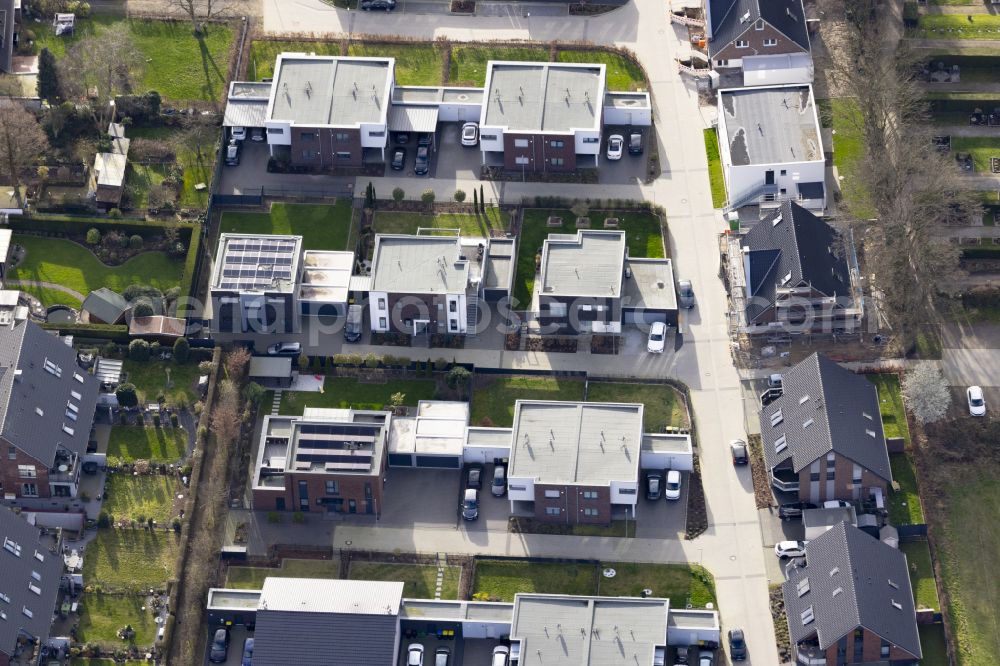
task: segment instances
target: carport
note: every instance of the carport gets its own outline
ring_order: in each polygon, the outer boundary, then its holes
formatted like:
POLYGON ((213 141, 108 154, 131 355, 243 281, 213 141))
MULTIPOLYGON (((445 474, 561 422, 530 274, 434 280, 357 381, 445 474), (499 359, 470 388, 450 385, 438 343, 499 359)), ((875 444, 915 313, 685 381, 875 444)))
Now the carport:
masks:
POLYGON ((272 83, 245 82, 233 81, 230 86, 223 122, 225 128, 241 127, 249 129, 254 128, 264 129, 268 103, 272 87, 272 83))
POLYGON ((390 466, 404 467, 460 469, 462 462, 465 433, 469 418, 469 406, 466 402, 422 401, 418 405, 415 417, 393 418, 390 425, 388 462, 390 466))
POLYGON ((645 325, 660 321, 672 326, 677 326, 677 304, 673 281, 672 263, 670 259, 646 259, 628 258, 626 266, 626 278, 623 282, 622 295, 622 315, 624 324, 645 325))
POLYGON ((388 120, 388 128, 390 132, 399 133, 435 133, 438 123, 439 109, 437 105, 392 104, 389 111, 388 120))

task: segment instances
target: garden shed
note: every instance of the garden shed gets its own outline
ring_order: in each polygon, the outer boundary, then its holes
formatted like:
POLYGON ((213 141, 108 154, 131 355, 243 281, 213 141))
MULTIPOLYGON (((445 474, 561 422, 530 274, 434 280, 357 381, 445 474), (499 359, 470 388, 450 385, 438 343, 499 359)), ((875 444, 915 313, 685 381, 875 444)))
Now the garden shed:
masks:
POLYGON ((287 388, 291 386, 292 380, 292 357, 255 356, 251 360, 249 368, 249 378, 262 386, 278 388, 287 388))

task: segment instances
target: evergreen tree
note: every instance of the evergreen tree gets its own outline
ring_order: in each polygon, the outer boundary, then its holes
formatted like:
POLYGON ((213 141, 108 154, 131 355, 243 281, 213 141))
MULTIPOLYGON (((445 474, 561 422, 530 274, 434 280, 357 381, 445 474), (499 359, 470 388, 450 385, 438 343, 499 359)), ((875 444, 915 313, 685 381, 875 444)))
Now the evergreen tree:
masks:
POLYGON ((59 78, 55 57, 47 48, 43 48, 39 54, 38 61, 37 91, 40 98, 50 101, 55 100, 61 97, 59 78))

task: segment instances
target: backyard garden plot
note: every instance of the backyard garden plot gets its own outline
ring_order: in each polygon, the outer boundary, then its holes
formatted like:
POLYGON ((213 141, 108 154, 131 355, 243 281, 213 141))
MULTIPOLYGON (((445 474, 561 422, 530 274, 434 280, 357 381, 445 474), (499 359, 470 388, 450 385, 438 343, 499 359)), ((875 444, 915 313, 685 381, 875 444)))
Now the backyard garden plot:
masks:
POLYGON ((374 232, 386 234, 416 234, 419 229, 435 229, 458 230, 462 236, 479 237, 489 237, 506 232, 509 227, 510 213, 491 207, 484 213, 435 213, 431 214, 397 211, 376 211, 373 223, 374 232))
MULTIPOLYGON (((80 602, 80 616, 76 639, 81 643, 96 643, 110 648, 120 647, 125 644, 117 636, 117 631, 126 625, 131 625, 136 634, 131 643, 137 646, 150 646, 154 644, 159 626, 155 621, 155 616, 148 606, 146 596, 135 594, 109 594, 94 592, 85 595, 80 602)), ((109 660, 91 660, 89 664, 106 664, 112 666, 116 662, 109 660)))
MULTIPOLYGON (((530 304, 535 277, 535 256, 550 233, 575 233, 577 215, 566 209, 552 209, 534 208, 525 210, 518 241, 517 268, 513 296, 518 307, 526 307, 530 304), (549 227, 546 222, 551 217, 562 218, 562 227, 549 227)), ((629 257, 664 258, 665 253, 660 217, 650 212, 642 211, 594 210, 587 212, 593 229, 602 229, 604 218, 619 218, 617 230, 625 231, 629 257)))
POLYGON ((951 146, 952 154, 967 153, 972 156, 974 171, 989 174, 991 170, 991 158, 1000 158, 1000 142, 994 137, 952 137, 951 146))
POLYGON ((43 284, 25 284, 25 281, 58 285, 84 297, 91 291, 103 286, 119 292, 133 284, 147 284, 163 291, 180 285, 184 266, 183 259, 175 259, 162 252, 146 252, 132 258, 118 266, 108 266, 101 262, 90 249, 70 240, 15 234, 12 241, 26 250, 24 258, 8 276, 10 281, 22 281, 18 288, 40 299, 44 305, 65 304, 79 309, 82 300, 75 295, 43 284))
POLYGON ((865 152, 861 129, 862 120, 855 101, 849 98, 829 99, 833 139, 834 165, 836 166, 844 201, 854 216, 862 218, 872 218, 867 192, 862 179, 861 170, 865 152))
POLYGON ((456 46, 452 48, 448 83, 453 85, 481 87, 485 85, 488 61, 492 60, 511 61, 550 61, 548 48, 531 46, 517 47, 489 46, 485 45, 479 46, 456 46))
POLYGON ((353 219, 352 202, 348 199, 342 199, 331 205, 315 204, 295 204, 273 203, 268 213, 227 211, 223 214, 220 228, 223 233, 302 235, 304 249, 327 250, 347 250, 353 219))
POLYGON ((56 37, 51 26, 46 24, 33 24, 32 29, 36 32, 35 52, 47 47, 58 59, 64 57, 70 46, 81 39, 100 36, 110 29, 124 26, 145 64, 140 90, 156 90, 167 101, 198 101, 213 102, 221 100, 224 94, 234 33, 227 24, 207 23, 204 32, 196 36, 190 23, 183 21, 128 19, 110 15, 98 15, 92 18, 77 19, 73 36, 56 37))
POLYGON ((184 487, 176 476, 158 474, 134 475, 127 473, 109 474, 105 486, 105 496, 101 511, 108 514, 113 524, 129 523, 134 522, 140 525, 151 518, 159 526, 166 526, 172 518, 178 517, 183 506, 184 487))
MULTIPOLYGON (((353 579, 375 581, 396 581, 404 583, 403 596, 409 598, 434 599, 435 595, 438 567, 434 565, 351 561, 349 577, 353 579)), ((461 571, 461 567, 447 566, 444 570, 440 599, 457 600, 461 571)))
POLYGON ((145 460, 155 463, 176 463, 186 456, 188 442, 188 432, 182 428, 127 426, 112 426, 109 439, 107 454, 109 464, 114 465, 133 463, 137 460, 145 460))
POLYGON ((281 415, 301 415, 306 407, 329 408, 339 408, 354 407, 364 409, 380 409, 391 403, 392 394, 403 393, 405 397, 404 405, 415 405, 421 400, 431 400, 435 394, 435 381, 431 379, 394 379, 385 383, 364 383, 353 377, 326 377, 323 392, 308 392, 286 391, 282 395, 280 409, 281 415))
POLYGON ((240 589, 261 589, 266 577, 335 579, 339 577, 340 559, 328 560, 292 559, 283 559, 280 567, 229 566, 227 571, 225 587, 240 589))
POLYGON ((471 424, 479 426, 488 425, 498 427, 512 427, 515 403, 518 399, 531 400, 556 400, 577 401, 584 400, 584 380, 563 378, 526 376, 481 376, 476 379, 473 391, 471 405, 471 424))
POLYGON ((106 592, 143 592, 152 589, 163 589, 170 578, 175 574, 174 568, 181 541, 173 532, 138 529, 115 529, 105 528, 98 531, 97 535, 87 546, 84 562, 84 579, 88 585, 96 585, 106 592))
POLYGON ((588 64, 606 64, 606 85, 608 90, 619 91, 634 91, 644 89, 648 86, 642 68, 634 61, 619 53, 605 51, 560 49, 556 57, 557 62, 588 64))
POLYGON ((665 384, 634 384, 591 381, 587 388, 587 401, 595 402, 643 403, 644 407, 644 431, 649 432, 663 432, 665 427, 685 428, 690 427, 684 396, 677 389, 665 384))
POLYGON ((146 404, 158 401, 162 398, 166 405, 179 407, 193 405, 197 398, 197 383, 201 373, 196 362, 190 361, 179 365, 171 360, 152 360, 141 362, 125 358, 123 365, 124 380, 136 387, 140 404, 146 404))
POLYGON ((217 130, 213 127, 211 132, 180 128, 181 127, 129 127, 125 134, 131 139, 144 139, 164 142, 174 149, 176 157, 175 163, 157 164, 143 164, 130 159, 130 168, 126 175, 126 187, 133 199, 132 204, 134 208, 143 209, 149 206, 151 189, 163 183, 169 177, 174 164, 182 170, 182 180, 177 203, 182 208, 206 208, 208 203, 209 188, 197 189, 198 184, 211 184, 215 162, 217 130))
POLYGON ((907 452, 891 454, 890 459, 893 480, 899 485, 899 490, 890 492, 888 499, 891 523, 898 525, 924 523, 924 518, 915 473, 909 451, 910 443, 910 435, 898 376, 893 374, 870 374, 865 376, 877 389, 885 437, 892 438, 900 437, 904 439, 907 452))
POLYGON ((972 39, 983 40, 1000 39, 1000 16, 992 14, 923 14, 919 19, 917 27, 908 31, 909 36, 927 39, 972 39))

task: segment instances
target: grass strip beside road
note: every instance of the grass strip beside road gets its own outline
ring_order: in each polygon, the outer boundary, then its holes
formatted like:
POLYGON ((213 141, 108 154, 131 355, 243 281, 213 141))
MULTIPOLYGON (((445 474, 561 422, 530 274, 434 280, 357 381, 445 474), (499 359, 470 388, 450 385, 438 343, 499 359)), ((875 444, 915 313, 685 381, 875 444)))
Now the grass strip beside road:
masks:
POLYGON ((713 208, 721 208, 725 206, 727 201, 727 195, 724 177, 722 169, 718 133, 715 128, 706 128, 704 132, 704 139, 708 164, 708 170, 713 204, 713 208))
POLYGON ((514 61, 549 61, 549 52, 547 48, 537 47, 527 47, 475 46, 453 46, 451 53, 450 71, 448 83, 452 85, 481 87, 485 85, 486 71, 486 66, 489 60, 514 61))

